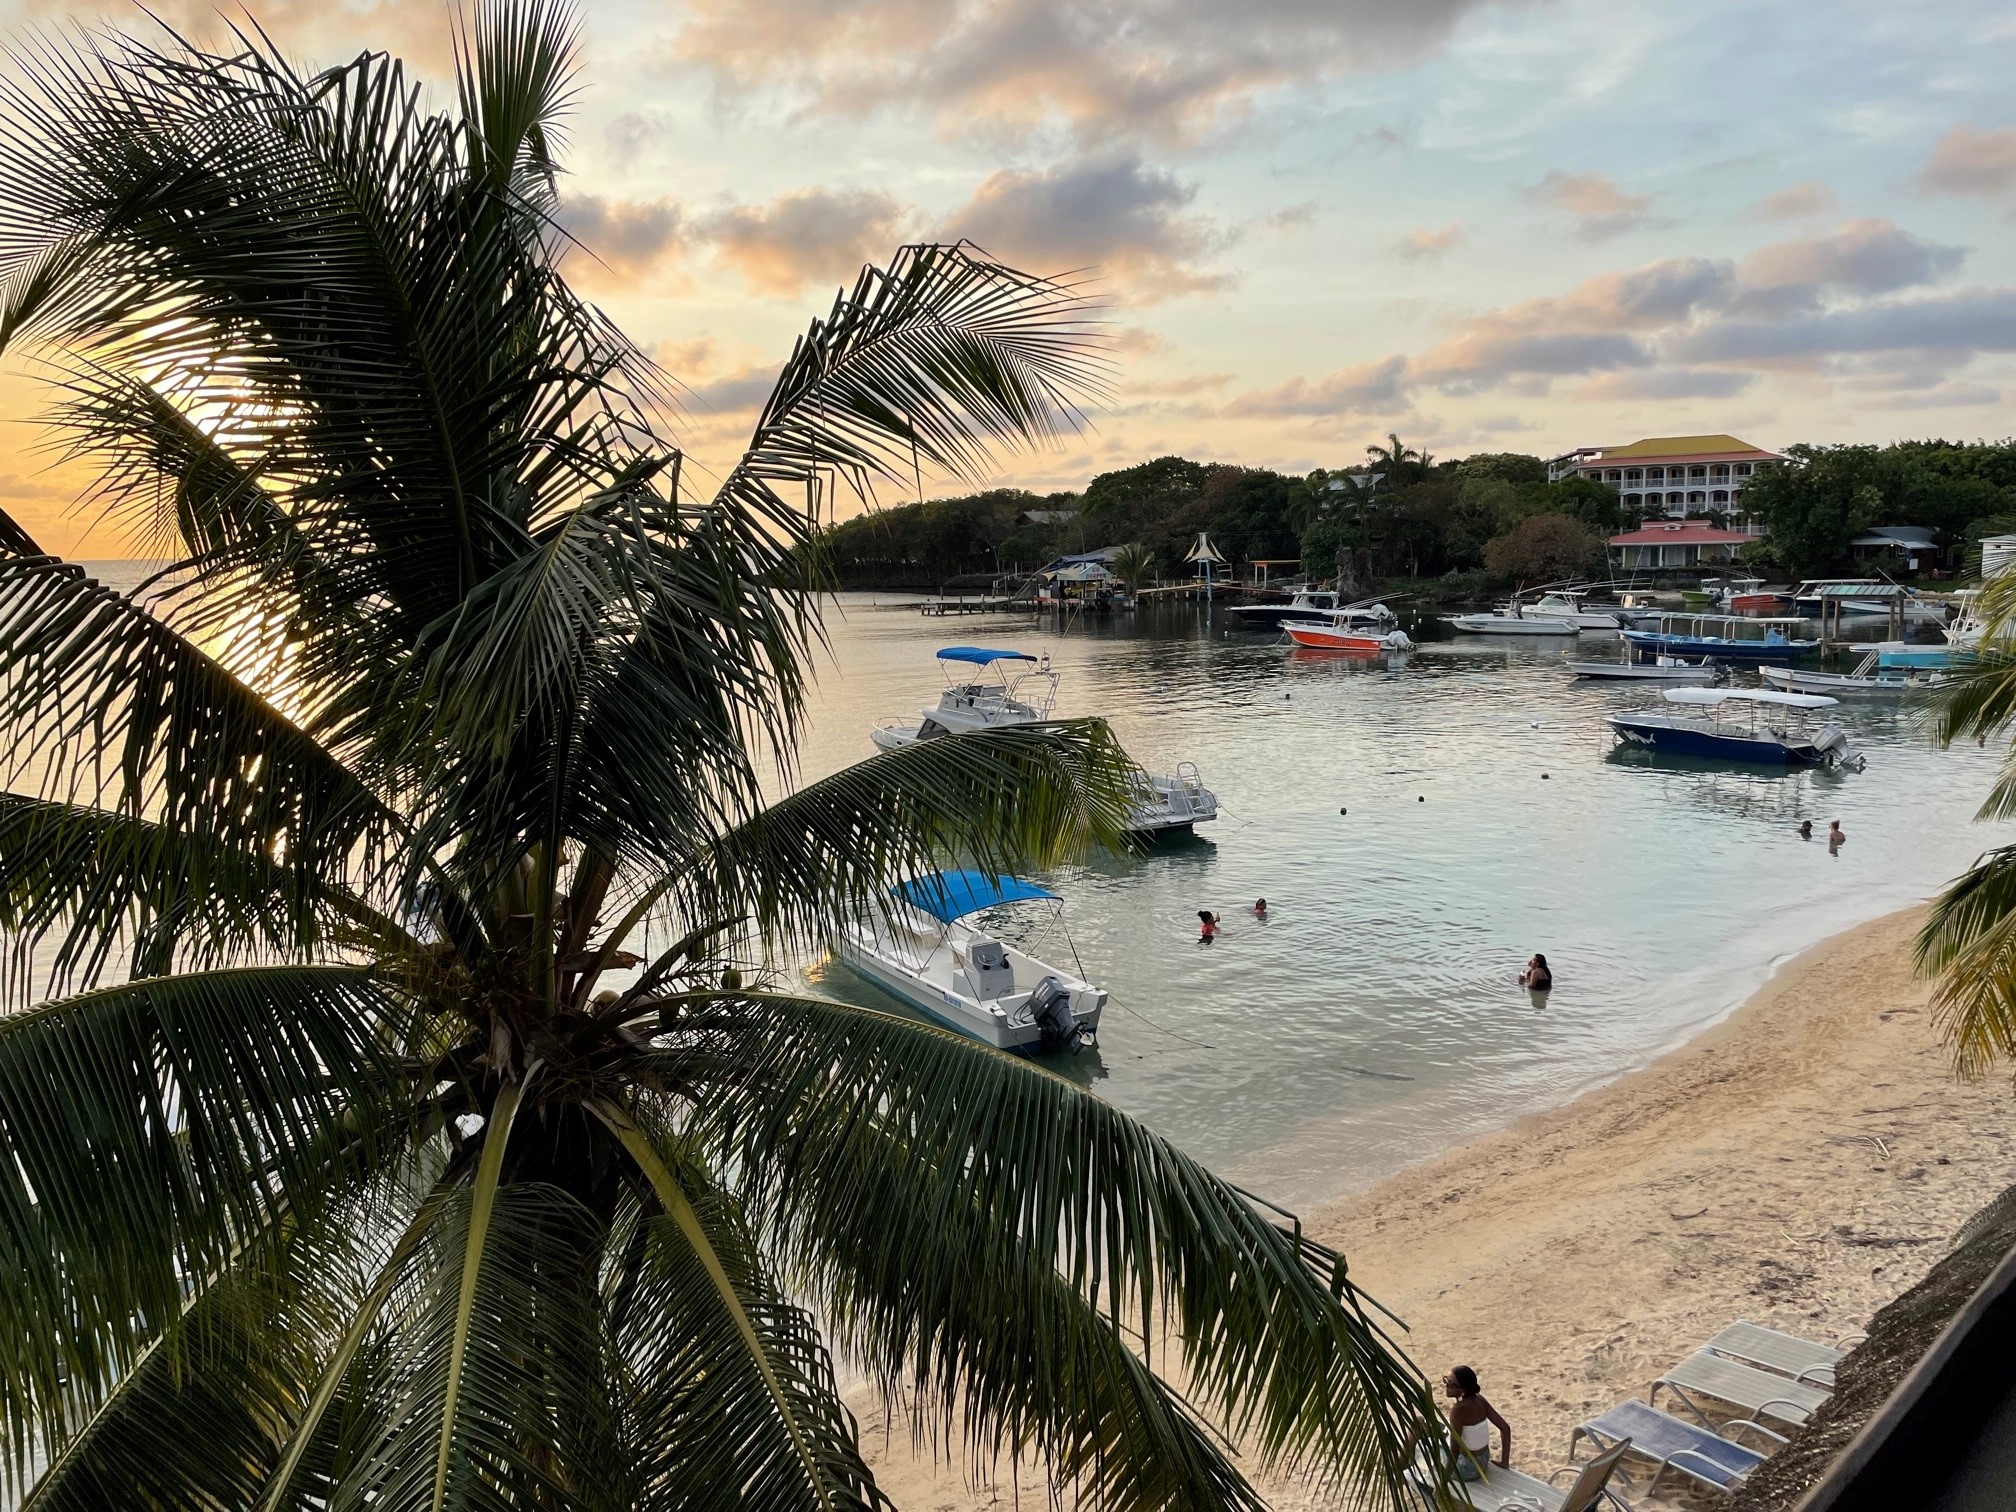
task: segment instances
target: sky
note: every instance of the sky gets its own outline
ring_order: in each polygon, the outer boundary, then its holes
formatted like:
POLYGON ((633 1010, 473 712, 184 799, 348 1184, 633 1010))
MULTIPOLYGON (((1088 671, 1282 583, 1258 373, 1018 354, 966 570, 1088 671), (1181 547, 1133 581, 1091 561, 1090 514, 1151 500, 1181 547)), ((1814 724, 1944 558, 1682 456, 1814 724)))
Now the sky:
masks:
MULTIPOLYGON (((565 140, 564 218, 582 244, 569 276, 686 386, 675 436, 702 468, 726 470, 790 342, 860 267, 907 240, 968 238, 1019 268, 1088 279, 1111 337, 1115 377, 1079 436, 1002 462, 982 483, 1075 489, 1096 473, 1167 453, 1295 471, 1350 465, 1389 430, 1441 457, 1502 449, 1544 454, 1659 435, 1727 431, 1761 446, 2016 433, 2016 8, 1980 0, 1691 0, 624 0, 585 0, 580 88, 565 140)), ((51 469, 32 420, 45 401, 20 353, 5 354, 0 384, 0 504, 64 555, 117 556, 122 544, 72 503, 88 480, 75 466, 51 469)), ((294 57, 322 64, 381 47, 444 79, 450 30, 444 6, 389 0, 283 0, 251 9, 294 57)), ((125 4, 0 0, 0 24, 14 45, 68 25, 144 26, 125 4)), ((211 7, 175 0, 159 11, 194 29, 216 25, 211 7)), ((927 495, 966 486, 925 476, 927 495)))

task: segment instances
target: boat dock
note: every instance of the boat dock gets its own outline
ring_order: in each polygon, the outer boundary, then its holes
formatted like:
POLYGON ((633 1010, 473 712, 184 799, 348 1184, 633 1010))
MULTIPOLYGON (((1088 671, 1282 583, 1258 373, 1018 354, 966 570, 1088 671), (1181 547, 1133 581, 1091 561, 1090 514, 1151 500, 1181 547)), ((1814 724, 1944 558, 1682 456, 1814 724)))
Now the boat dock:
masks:
POLYGON ((927 601, 919 605, 920 612, 927 617, 996 613, 1032 613, 1036 606, 1031 598, 1017 596, 1012 597, 942 598, 927 601))

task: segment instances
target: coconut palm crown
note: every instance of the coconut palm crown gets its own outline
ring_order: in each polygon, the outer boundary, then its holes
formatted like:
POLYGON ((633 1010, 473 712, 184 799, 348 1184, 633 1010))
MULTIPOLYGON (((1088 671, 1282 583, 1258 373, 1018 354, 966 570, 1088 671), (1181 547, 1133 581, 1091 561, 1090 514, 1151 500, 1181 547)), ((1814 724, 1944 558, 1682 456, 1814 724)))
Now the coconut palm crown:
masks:
POLYGON ((0 517, 1 922, 11 942, 0 1031, 0 1476, 34 1508, 841 1509, 884 1505, 837 1390, 829 1340, 943 1444, 1041 1460, 1092 1507, 1254 1507, 1231 1445, 1353 1497, 1390 1503, 1429 1397, 1328 1251, 1067 1079, 906 1018, 808 997, 766 966, 875 905, 892 882, 953 857, 994 871, 1045 863, 1114 833, 1130 765, 1097 721, 935 740, 802 785, 790 761, 807 666, 819 645, 812 519, 820 495, 923 464, 970 475, 997 449, 1068 429, 1097 374, 1092 332, 1071 288, 1000 267, 967 245, 910 247, 860 277, 794 346, 739 463, 698 492, 662 434, 665 380, 562 276, 555 159, 573 75, 573 18, 546 0, 496 0, 457 26, 455 108, 431 115, 397 61, 378 54, 309 74, 248 26, 229 51, 110 35, 22 52, 0 94, 0 341, 54 384, 53 433, 97 478, 88 500, 169 564, 139 592, 113 593, 0 517))

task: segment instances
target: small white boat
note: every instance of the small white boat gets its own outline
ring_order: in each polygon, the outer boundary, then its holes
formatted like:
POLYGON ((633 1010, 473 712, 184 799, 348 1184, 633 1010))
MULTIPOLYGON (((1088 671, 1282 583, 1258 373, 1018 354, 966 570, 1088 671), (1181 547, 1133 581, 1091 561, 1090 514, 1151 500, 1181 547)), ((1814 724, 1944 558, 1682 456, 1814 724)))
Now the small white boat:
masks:
POLYGON ((1576 677, 1594 680, 1643 681, 1689 684, 1709 684, 1720 680, 1727 674, 1721 667, 1707 662, 1688 663, 1668 656, 1648 662, 1568 659, 1564 663, 1576 677))
POLYGON ((1784 691, 1854 696, 1897 696, 1928 690, 1948 681, 1943 672, 1915 667, 1885 666, 1885 654, 1879 649, 1873 649, 1848 673, 1815 672, 1786 667, 1766 666, 1757 669, 1765 683, 1784 691))
POLYGON ((1108 994, 1077 975, 1049 964, 965 921, 971 916, 1004 905, 1041 900, 1059 902, 1057 893, 1016 878, 962 870, 930 874, 891 888, 890 900, 873 920, 845 925, 835 943, 836 953, 850 967, 935 1020, 1001 1050, 1028 1052, 1075 1049, 1096 1035, 1108 994))
POLYGON ((1274 629, 1292 620, 1306 620, 1320 617, 1339 607, 1335 591, 1318 589, 1300 589, 1293 592, 1290 603, 1234 606, 1229 611, 1245 629, 1274 629))
POLYGON ((1623 627, 1620 611, 1617 607, 1589 607, 1585 601, 1585 594, 1579 590, 1565 589, 1546 592, 1525 609, 1529 615, 1572 620, 1582 631, 1615 631, 1623 627))
POLYGON ((1515 601, 1494 612, 1443 617, 1446 623, 1467 634, 1517 635, 1521 636, 1578 635, 1582 628, 1578 620, 1564 615, 1543 615, 1515 601))
POLYGON ((1172 774, 1155 774, 1137 769, 1134 801, 1131 808, 1128 827, 1131 833, 1149 835, 1186 830, 1198 823, 1216 820, 1219 805, 1214 793, 1203 785, 1195 763, 1181 762, 1172 774))
POLYGON ((947 685, 936 706, 922 709, 920 722, 886 721, 871 732, 871 739, 880 750, 895 750, 937 735, 1036 722, 1049 718, 1057 696, 1058 674, 1051 668, 1047 654, 1040 657, 1025 652, 968 646, 943 647, 936 655, 946 671, 947 685), (993 673, 991 681, 962 671, 970 666, 993 673))
POLYGON ((1388 651, 1409 651, 1415 644, 1398 626, 1398 617, 1383 603, 1367 601, 1287 621, 1280 626, 1291 643, 1309 649, 1346 651, 1370 655, 1388 651))
MULTIPOLYGON (((1055 705, 1059 677, 1046 656, 1040 658, 1025 652, 962 646, 943 648, 936 654, 947 670, 948 686, 936 707, 923 710, 919 724, 888 721, 870 732, 878 749, 891 752, 942 735, 1033 723, 1048 719, 1055 705), (994 673, 994 681, 958 681, 954 668, 977 665, 994 673)), ((1184 762, 1168 775, 1139 771, 1127 828, 1135 834, 1152 834, 1185 828, 1217 818, 1216 796, 1203 785, 1195 764, 1184 762)))

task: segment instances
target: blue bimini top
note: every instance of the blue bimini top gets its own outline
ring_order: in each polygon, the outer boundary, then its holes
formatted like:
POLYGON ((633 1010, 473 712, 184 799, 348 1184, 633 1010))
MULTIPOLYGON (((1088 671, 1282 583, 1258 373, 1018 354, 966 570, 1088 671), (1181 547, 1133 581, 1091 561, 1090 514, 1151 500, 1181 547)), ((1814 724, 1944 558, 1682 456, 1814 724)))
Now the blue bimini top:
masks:
POLYGON ((931 874, 896 885, 890 893, 946 924, 996 904, 1039 899, 1057 899, 1058 893, 1011 876, 994 876, 974 870, 958 870, 931 874))
POLYGON ((939 659, 972 663, 978 665, 986 665, 999 660, 1016 660, 1034 662, 1039 659, 1031 654, 1018 651, 968 646, 953 646, 941 649, 936 654, 939 659))

